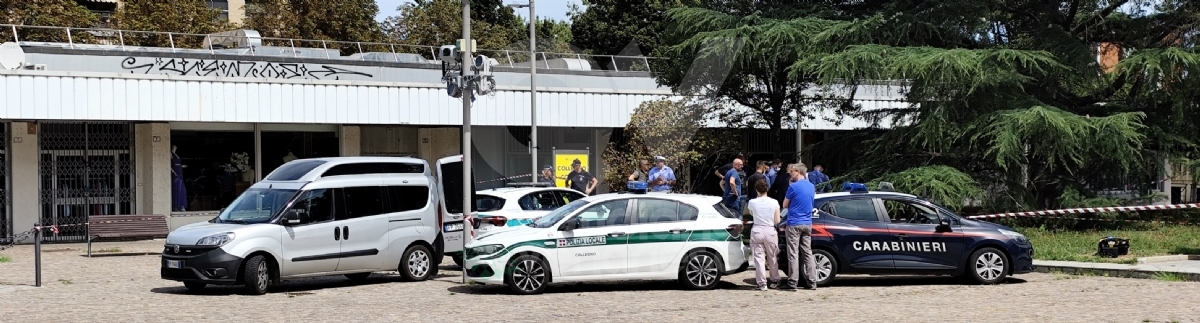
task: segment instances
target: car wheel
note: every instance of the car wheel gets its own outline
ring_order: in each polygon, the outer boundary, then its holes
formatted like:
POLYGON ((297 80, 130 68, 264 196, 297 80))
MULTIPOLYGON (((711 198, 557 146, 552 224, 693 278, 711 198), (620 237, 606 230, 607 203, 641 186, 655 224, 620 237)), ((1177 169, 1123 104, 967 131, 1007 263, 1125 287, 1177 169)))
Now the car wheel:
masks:
POLYGON ((343 275, 350 280, 353 281, 361 281, 366 279, 373 273, 367 272, 365 273, 361 273, 347 274, 343 275))
POLYGON ((973 253, 967 264, 967 276, 979 284, 994 284, 1002 282, 1007 277, 1008 269, 1007 257, 1000 251, 994 248, 981 248, 973 253))
POLYGON ((698 290, 702 290, 713 289, 720 280, 721 275, 721 271, 719 267, 720 261, 713 253, 703 250, 698 250, 692 252, 685 256, 680 269, 679 278, 681 283, 689 289, 698 290))
POLYGON ((196 282, 184 282, 184 285, 186 289, 190 292, 198 292, 203 290, 207 285, 206 283, 196 282))
POLYGON ((432 254, 427 247, 420 245, 412 245, 404 253, 397 270, 400 273, 402 280, 411 282, 418 281, 424 281, 437 274, 438 269, 432 260, 432 254))
POLYGON ((460 255, 455 255, 451 256, 452 260, 457 267, 461 268, 465 268, 463 261, 461 253, 460 255))
POLYGON ((243 267, 244 287, 245 292, 254 295, 262 295, 266 293, 270 284, 271 274, 271 270, 269 264, 262 255, 255 255, 247 260, 245 266, 243 267))
POLYGON ((506 269, 506 275, 505 279, 512 291, 517 294, 523 295, 540 294, 545 290, 550 280, 550 272, 549 267, 544 260, 539 257, 532 255, 521 255, 510 261, 506 269))
POLYGON ((836 258, 834 258, 832 254, 822 249, 815 249, 813 253, 816 274, 817 276, 815 279, 817 286, 824 287, 830 285, 833 281, 837 274, 838 268, 836 258))

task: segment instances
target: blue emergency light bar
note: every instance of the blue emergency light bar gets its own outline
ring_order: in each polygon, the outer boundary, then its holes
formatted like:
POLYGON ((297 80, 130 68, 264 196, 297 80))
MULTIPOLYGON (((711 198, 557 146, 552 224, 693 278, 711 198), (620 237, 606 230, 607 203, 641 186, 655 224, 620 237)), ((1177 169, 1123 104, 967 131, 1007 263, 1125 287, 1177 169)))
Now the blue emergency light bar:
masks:
POLYGON ((866 185, 862 183, 856 183, 848 182, 843 184, 841 191, 853 193, 865 193, 869 192, 866 185))
POLYGON ((642 194, 646 193, 648 189, 648 185, 646 182, 638 181, 627 181, 627 187, 630 193, 642 194))

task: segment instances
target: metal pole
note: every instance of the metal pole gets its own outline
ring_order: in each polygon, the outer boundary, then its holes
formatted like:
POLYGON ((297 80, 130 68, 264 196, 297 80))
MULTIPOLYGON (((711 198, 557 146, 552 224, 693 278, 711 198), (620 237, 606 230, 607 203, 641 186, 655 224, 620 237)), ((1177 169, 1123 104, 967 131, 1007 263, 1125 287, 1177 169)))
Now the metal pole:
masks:
MULTIPOLYGON (((464 256, 466 251, 465 245, 470 237, 467 231, 467 220, 474 205, 472 198, 473 193, 472 189, 471 174, 472 165, 471 150, 472 139, 471 134, 471 99, 473 95, 473 89, 468 79, 473 60, 471 56, 472 46, 470 27, 471 20, 470 15, 470 1, 462 1, 462 26, 464 43, 461 55, 462 63, 462 78, 463 94, 462 98, 463 104, 463 128, 462 133, 463 167, 463 197, 462 208, 464 223, 464 228, 461 230, 464 256)), ((465 268, 462 272, 462 283, 466 284, 466 271, 465 268)))
POLYGON ((68 37, 69 43, 70 48, 73 48, 73 37, 70 28, 66 28, 66 33, 68 37))
MULTIPOLYGON (((538 181, 538 136, 536 108, 537 102, 536 78, 537 74, 536 64, 531 61, 530 72, 531 78, 530 82, 531 106, 531 148, 532 174, 531 181, 535 183, 538 181)), ((530 14, 530 27, 529 31, 530 39, 530 50, 531 58, 533 57, 536 49, 536 34, 535 32, 537 19, 535 13, 534 0, 529 0, 530 14)))
POLYGON ((20 42, 16 27, 17 26, 13 25, 11 27, 13 33, 14 41, 15 42, 19 43, 20 42))
POLYGON ((172 33, 168 33, 168 35, 170 43, 172 49, 172 53, 174 53, 176 52, 175 43, 173 39, 173 35, 172 33))
POLYGON ((255 152, 254 157, 255 160, 254 165, 255 179, 255 183, 261 181, 262 175, 262 167, 261 144, 261 123, 255 123, 253 128, 254 134, 254 148, 255 152))
POLYGON ((41 244, 42 237, 41 230, 41 224, 35 224, 34 241, 35 246, 34 250, 35 256, 35 287, 41 287, 41 244))

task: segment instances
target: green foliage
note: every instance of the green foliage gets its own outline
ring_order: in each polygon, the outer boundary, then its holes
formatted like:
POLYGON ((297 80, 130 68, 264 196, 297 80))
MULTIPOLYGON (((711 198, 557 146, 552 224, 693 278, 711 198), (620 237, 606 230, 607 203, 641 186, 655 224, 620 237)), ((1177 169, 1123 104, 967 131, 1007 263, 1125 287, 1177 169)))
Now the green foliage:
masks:
POLYGON ((605 181, 613 185, 612 190, 624 190, 627 176, 635 170, 639 159, 655 156, 664 156, 668 161, 668 165, 674 169, 678 180, 674 188, 677 192, 691 192, 689 170, 694 166, 703 164, 708 155, 718 150, 722 145, 727 144, 728 139, 709 132, 701 131, 706 120, 703 102, 662 99, 642 103, 635 111, 624 130, 629 140, 628 145, 621 147, 614 145, 607 147, 602 157, 605 163, 605 181))
POLYGON ((953 210, 960 210, 965 204, 978 198, 982 192, 977 183, 970 175, 948 166, 940 165, 934 165, 908 169, 904 171, 884 175, 869 182, 872 188, 880 182, 890 182, 897 191, 911 194, 922 197, 953 210))
POLYGON ((176 35, 141 33, 125 33, 123 37, 126 45, 161 47, 194 48, 206 48, 203 35, 218 32, 232 30, 234 26, 219 18, 220 10, 208 7, 204 1, 126 0, 118 9, 114 16, 116 28, 127 30, 181 33, 193 35, 176 35))
MULTIPOLYGON (((352 42, 383 42, 385 39, 382 27, 374 20, 380 9, 374 0, 257 0, 246 8, 248 17, 245 22, 246 28, 259 31, 263 37, 351 42, 326 44, 330 48, 338 48, 345 54, 357 53, 359 45, 352 42)), ((390 51, 389 47, 367 44, 363 46, 363 51, 390 51)), ((295 46, 321 46, 310 43, 295 46)), ((291 45, 277 40, 279 46, 291 45)))
POLYGON ((663 46, 656 53, 667 58, 653 69, 660 84, 669 86, 683 94, 703 93, 721 104, 714 105, 715 117, 730 127, 758 127, 770 129, 775 140, 771 143, 773 153, 782 154, 783 124, 793 124, 802 119, 812 119, 818 109, 849 109, 853 107, 846 90, 836 84, 818 84, 817 75, 794 69, 789 72, 789 67, 811 56, 826 53, 827 49, 815 45, 811 38, 832 22, 819 16, 826 11, 824 5, 811 3, 795 6, 783 6, 771 1, 721 8, 721 4, 708 4, 708 8, 686 7, 669 9, 666 14, 667 24, 661 39, 663 46))
MULTIPOLYGON (((457 0, 426 0, 412 3, 401 5, 399 15, 387 18, 383 23, 383 30, 390 40, 404 44, 424 46, 437 46, 453 44, 462 37, 462 3, 457 0)), ((480 49, 497 49, 506 48, 510 43, 509 38, 513 32, 513 26, 497 25, 473 18, 471 22, 471 35, 480 49)))
MULTIPOLYGON (((571 19, 571 32, 574 39, 573 44, 587 54, 606 55, 640 56, 652 53, 662 45, 659 37, 666 28, 666 10, 684 3, 693 3, 697 1, 661 0, 583 0, 584 9, 574 5, 569 15, 571 19)), ((617 60, 617 69, 625 71, 635 67, 642 63, 635 60, 617 60)), ((606 66, 612 62, 597 62, 606 66)))
MULTIPOLYGON (((0 0, 0 23, 18 25, 47 26, 55 26, 81 28, 92 28, 98 23, 98 17, 73 0, 0 0)), ((18 28, 17 35, 21 41, 68 42, 68 37, 65 31, 58 29, 24 28, 18 28)), ((90 34, 81 32, 72 34, 73 42, 92 43, 94 39, 90 34)), ((12 30, 2 30, 0 34, 0 42, 12 41, 12 30)))
POLYGON ((0 255, 0 263, 7 263, 12 261, 11 257, 0 255))
POLYGON ((1139 163, 1142 135, 1139 131, 1143 126, 1139 122, 1144 113, 1124 113, 1095 118, 1085 117, 1048 107, 1036 106, 1026 109, 1003 111, 982 120, 978 134, 975 139, 990 138, 990 147, 986 153, 995 158, 996 165, 1006 170, 1036 162, 1060 169, 1067 173, 1074 173, 1087 161, 1108 158, 1120 164, 1124 171, 1139 163))

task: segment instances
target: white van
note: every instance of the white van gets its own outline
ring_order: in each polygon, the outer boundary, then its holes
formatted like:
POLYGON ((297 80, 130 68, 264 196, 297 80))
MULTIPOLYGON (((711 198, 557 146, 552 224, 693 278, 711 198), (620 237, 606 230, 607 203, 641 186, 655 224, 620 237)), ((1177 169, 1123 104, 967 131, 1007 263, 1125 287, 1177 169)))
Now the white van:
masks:
POLYGON ((264 294, 270 284, 289 278, 331 275, 344 275, 353 280, 366 279, 372 272, 397 270, 406 281, 422 281, 436 275, 441 258, 440 235, 442 229, 440 188, 426 162, 420 159, 393 157, 340 157, 294 160, 279 167, 260 182, 253 185, 212 220, 180 227, 168 235, 162 258, 161 278, 182 282, 190 290, 199 290, 209 284, 224 285, 243 285, 250 294, 264 294))

